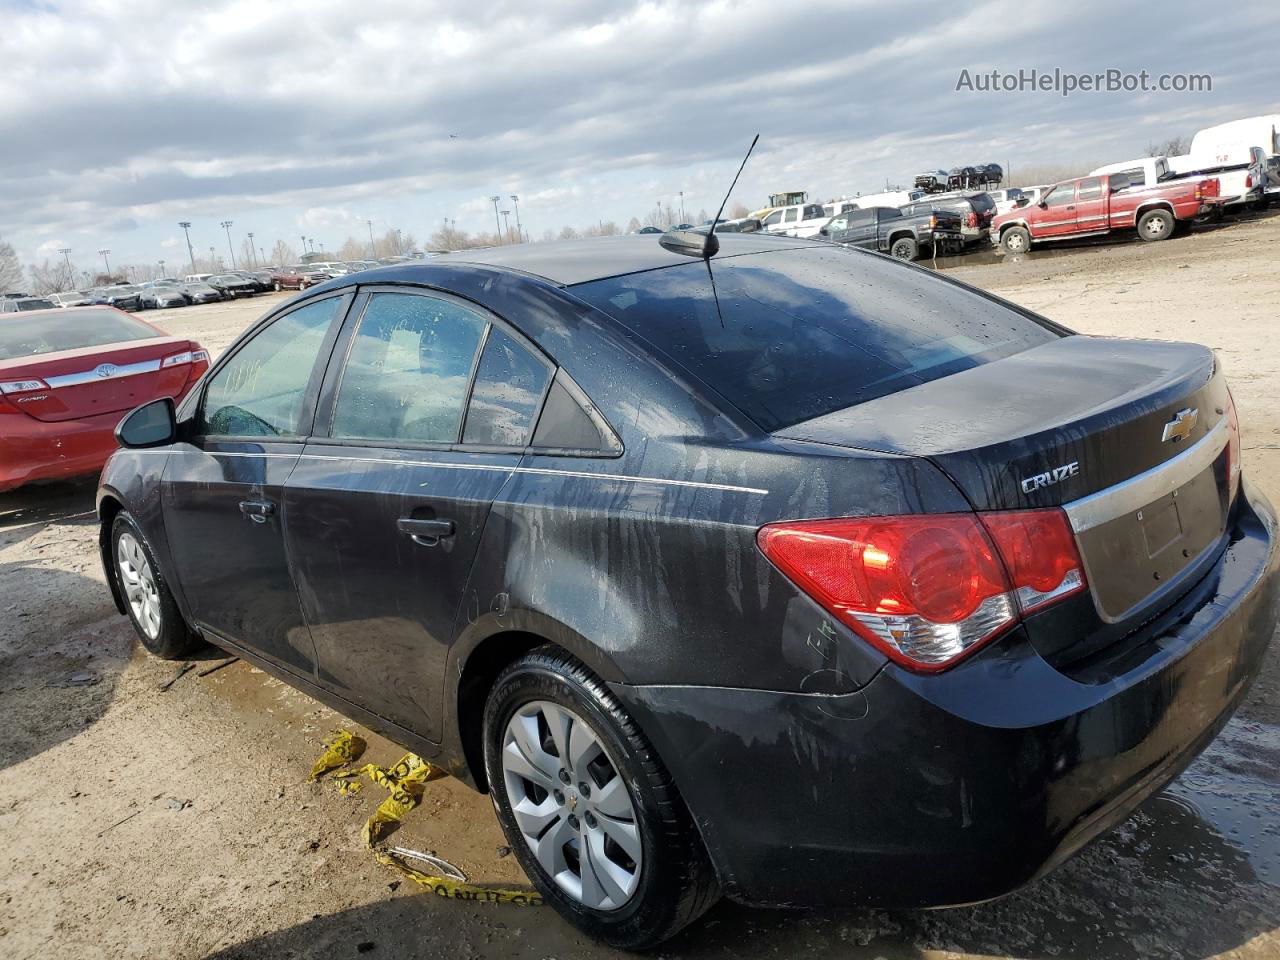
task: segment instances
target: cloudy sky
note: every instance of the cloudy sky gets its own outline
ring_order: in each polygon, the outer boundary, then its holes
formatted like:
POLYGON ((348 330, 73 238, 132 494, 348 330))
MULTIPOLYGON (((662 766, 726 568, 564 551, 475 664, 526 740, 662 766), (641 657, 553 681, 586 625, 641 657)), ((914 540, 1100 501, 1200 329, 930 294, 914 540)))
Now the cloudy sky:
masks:
POLYGON ((804 188, 821 198, 876 190, 924 169, 994 161, 1018 171, 1046 163, 1096 164, 1140 155, 1149 142, 1236 117, 1280 112, 1280 3, 1234 2, 1225 9, 1172 0, 1132 10, 1113 2, 794 2, 611 2, 607 0, 434 0, 430 2, 238 0, 174 3, 169 0, 0 0, 0 234, 30 263, 70 246, 73 260, 87 266, 108 246, 116 263, 186 260, 179 220, 190 220, 197 251, 227 247, 218 221, 232 219, 237 252, 244 232, 254 230, 260 247, 309 235, 335 249, 345 237, 396 227, 424 238, 448 216, 467 230, 493 229, 492 194, 519 194, 521 219, 535 238, 549 228, 642 216, 658 202, 714 210, 753 133, 763 136, 734 197, 754 208, 775 188, 804 188), (1081 73, 1107 70, 1212 74, 1211 93, 957 93, 959 72, 1056 68, 1081 73))

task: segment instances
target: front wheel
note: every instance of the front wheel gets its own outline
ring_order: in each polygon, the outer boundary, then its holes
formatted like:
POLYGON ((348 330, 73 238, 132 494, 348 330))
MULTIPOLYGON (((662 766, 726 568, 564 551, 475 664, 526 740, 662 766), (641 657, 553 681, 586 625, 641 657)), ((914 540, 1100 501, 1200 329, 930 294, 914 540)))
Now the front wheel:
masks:
POLYGON ((163 659, 181 659, 201 646, 202 642, 186 625, 171 592, 139 527, 129 513, 121 511, 113 521, 111 543, 114 574, 124 600, 127 613, 143 646, 152 654, 163 659))
POLYGON ((488 698, 484 712, 485 769, 497 816, 523 868, 549 904, 587 934, 619 949, 639 950, 661 943, 698 917, 718 899, 719 888, 702 842, 667 770, 647 740, 608 688, 579 662, 553 647, 542 647, 514 662, 499 676, 488 698))
POLYGON ((1015 255, 1028 253, 1031 246, 1031 240, 1029 232, 1024 227, 1016 226, 1008 229, 1001 235, 1000 245, 1007 253, 1015 255))
POLYGON ((1175 219, 1169 211, 1162 209, 1148 210, 1139 219, 1137 225, 1137 231, 1140 238, 1144 241, 1158 241, 1168 239, 1174 232, 1175 219))

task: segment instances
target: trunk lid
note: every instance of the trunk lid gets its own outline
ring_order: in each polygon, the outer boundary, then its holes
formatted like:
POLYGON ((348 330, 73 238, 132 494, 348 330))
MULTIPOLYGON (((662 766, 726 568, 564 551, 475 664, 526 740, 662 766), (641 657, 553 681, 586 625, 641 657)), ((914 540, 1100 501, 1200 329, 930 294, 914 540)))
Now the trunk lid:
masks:
POLYGON ((56 422, 127 411, 159 396, 179 396, 185 387, 192 367, 189 362, 162 368, 164 358, 194 349, 189 339, 173 337, 155 337, 146 339, 40 354, 0 361, 0 382, 15 382, 29 379, 42 381, 48 388, 7 394, 5 399, 18 410, 38 420, 56 422))
MULTIPOLYGON (((950 477, 979 511, 1065 506, 1079 545, 1100 627, 1145 622, 1153 608, 1184 591, 1224 541, 1229 503, 1226 452, 1228 394, 1210 349, 1198 345, 1071 336, 999 360, 783 429, 780 436, 927 458, 950 477)), ((1055 650, 1074 645, 1054 640, 1055 650)), ((1035 616, 1027 625, 1034 635, 1035 616)))

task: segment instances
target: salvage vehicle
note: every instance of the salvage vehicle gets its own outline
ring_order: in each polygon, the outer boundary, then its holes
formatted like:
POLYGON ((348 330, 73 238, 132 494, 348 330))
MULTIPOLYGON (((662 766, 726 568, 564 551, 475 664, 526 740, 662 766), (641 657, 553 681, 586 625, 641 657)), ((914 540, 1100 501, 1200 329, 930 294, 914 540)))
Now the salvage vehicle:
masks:
POLYGON ((1138 237, 1146 242, 1171 238, 1178 226, 1215 211, 1219 199, 1219 182, 1214 178, 1172 179, 1152 187, 1130 188, 1130 174, 1123 172, 1104 176, 1092 176, 1061 182, 1048 191, 1037 204, 1020 203, 1010 211, 995 218, 990 233, 991 241, 1010 254, 1026 253, 1038 242, 1102 235, 1116 231, 1136 229, 1138 237))
POLYGON ((52 299, 40 297, 22 297, 20 298, 6 298, 0 301, 0 313, 11 313, 47 310, 58 306, 52 299))
POLYGON ((179 284, 161 283, 143 284, 138 294, 138 310, 159 309, 187 306, 191 302, 179 284))
POLYGON ((911 216, 927 214, 931 211, 948 211, 957 213, 962 217, 961 229, 965 244, 976 243, 987 238, 996 210, 995 204, 990 195, 984 192, 958 192, 947 194, 927 195, 900 208, 904 214, 911 216))
POLYGON ((781 235, 806 238, 814 237, 829 218, 821 204, 800 204, 775 209, 760 221, 765 232, 781 235))
POLYGON ((157 327, 109 306, 55 308, 24 314, 21 323, 0 320, 0 491, 7 491, 34 481, 56 480, 96 473, 116 448, 114 428, 129 410, 157 398, 182 398, 208 366, 208 353, 194 340, 170 336, 157 327))
POLYGON ((120 310, 135 311, 139 308, 139 297, 140 287, 132 284, 116 284, 95 289, 91 292, 101 298, 107 305, 120 310))
POLYGON ((653 946, 702 914, 722 894, 750 904, 956 905, 1002 896, 1053 869, 1172 780, 1221 729, 1255 681, 1280 613, 1276 514, 1242 472, 1237 416, 1223 370, 1205 346, 1084 336, 944 275, 868 251, 771 235, 689 233, 501 246, 335 279, 272 310, 233 343, 185 400, 151 402, 126 417, 98 491, 102 560, 115 602, 153 655, 183 659, 208 639, 490 793, 513 852, 546 901, 583 930, 621 949, 653 946))
POLYGON ((224 274, 209 277, 205 283, 217 290, 227 299, 231 299, 254 296, 258 291, 256 282, 235 274, 224 274))
POLYGON ((222 293, 205 282, 189 282, 180 285, 180 289, 190 304, 194 305, 219 302, 225 299, 222 293))
POLYGON ((869 209, 857 209, 834 217, 820 229, 819 235, 833 242, 887 253, 898 259, 913 260, 962 250, 964 245, 960 215, 951 211, 939 210, 909 215, 894 207, 873 207, 869 209))
POLYGON ((1178 177, 1210 176, 1218 180, 1220 185, 1220 196, 1227 212, 1240 212, 1246 208, 1263 209, 1269 201, 1266 193, 1269 183, 1267 160, 1261 147, 1236 144, 1227 144, 1201 152, 1167 158, 1170 169, 1178 177))

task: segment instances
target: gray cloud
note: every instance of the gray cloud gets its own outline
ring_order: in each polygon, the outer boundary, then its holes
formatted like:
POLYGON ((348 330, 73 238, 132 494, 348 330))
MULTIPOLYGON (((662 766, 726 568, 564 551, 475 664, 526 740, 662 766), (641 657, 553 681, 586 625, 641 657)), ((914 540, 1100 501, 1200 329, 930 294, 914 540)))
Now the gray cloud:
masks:
POLYGON ((577 190, 562 222, 643 211, 676 183, 715 192, 757 129, 763 146, 738 192, 748 198, 788 184, 833 193, 876 188, 885 177, 906 179, 918 169, 976 161, 1023 162, 1094 157, 1105 148, 1132 154, 1145 142, 1233 116, 1274 111, 1273 41, 1280 16, 1274 4, 1237 4, 1229 18, 1205 17, 1202 5, 1172 0, 1145 22, 1140 45, 1113 4, 1045 2, 956 4, 775 3, 466 3, 450 0, 407 8, 386 2, 217 3, 197 8, 148 0, 128 5, 3 6, 6 25, 0 43, 0 231, 37 239, 70 230, 125 231, 195 212, 258 206, 300 211, 414 194, 485 196, 495 184, 519 184, 526 192, 577 190), (1056 67, 1079 72, 1107 69, 1214 73, 1212 95, 956 94, 958 71, 1056 67))

